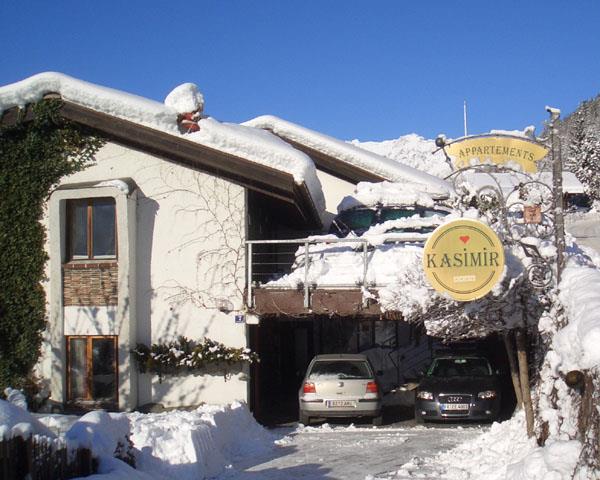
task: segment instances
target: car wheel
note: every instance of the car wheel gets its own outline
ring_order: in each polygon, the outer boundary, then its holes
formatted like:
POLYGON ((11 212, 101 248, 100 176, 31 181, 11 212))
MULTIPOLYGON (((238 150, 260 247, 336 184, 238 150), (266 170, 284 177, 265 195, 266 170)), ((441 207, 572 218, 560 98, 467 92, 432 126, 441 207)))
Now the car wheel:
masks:
POLYGON ((383 418, 382 415, 378 415, 380 416, 374 417, 372 419, 372 425, 375 426, 381 426, 383 422, 383 418))
POLYGON ((310 417, 307 415, 301 412, 300 411, 299 418, 299 423, 300 423, 306 426, 310 426, 310 417))

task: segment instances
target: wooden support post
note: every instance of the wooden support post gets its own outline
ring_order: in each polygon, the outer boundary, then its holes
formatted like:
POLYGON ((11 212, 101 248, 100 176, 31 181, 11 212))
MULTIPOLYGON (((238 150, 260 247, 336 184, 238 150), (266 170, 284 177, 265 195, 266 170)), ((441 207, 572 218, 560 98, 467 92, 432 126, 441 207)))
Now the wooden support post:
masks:
POLYGON ((516 335, 517 355, 520 378, 520 382, 522 394, 522 399, 525 412, 527 429, 527 433, 530 438, 534 436, 534 418, 529 380, 528 362, 527 355, 527 347, 526 334, 524 330, 517 330, 516 335))
POLYGON ((523 399, 521 385, 519 377, 519 371, 515 354, 515 350, 513 342, 513 337, 510 331, 503 333, 503 338, 507 356, 508 357, 510 372, 517 403, 517 408, 523 408, 523 399))

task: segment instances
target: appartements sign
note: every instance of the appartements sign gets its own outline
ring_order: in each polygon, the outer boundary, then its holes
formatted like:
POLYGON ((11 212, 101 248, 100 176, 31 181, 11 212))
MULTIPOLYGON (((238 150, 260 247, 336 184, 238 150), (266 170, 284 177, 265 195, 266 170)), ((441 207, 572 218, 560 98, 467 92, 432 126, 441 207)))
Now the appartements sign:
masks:
POLYGON ((468 219, 458 219, 438 227, 429 238, 424 247, 423 265, 426 276, 435 290, 448 293, 453 299, 460 301, 468 301, 478 299, 489 293, 499 280, 504 270, 504 250, 499 238, 491 228, 479 221, 468 219))
POLYGON ((537 172, 537 162, 545 157, 548 153, 548 149, 534 141, 519 137, 496 135, 483 135, 461 139, 446 146, 446 151, 453 161, 456 168, 463 168, 475 164, 483 164, 489 162, 500 165, 508 165, 512 163, 520 165, 523 171, 530 173, 537 172))

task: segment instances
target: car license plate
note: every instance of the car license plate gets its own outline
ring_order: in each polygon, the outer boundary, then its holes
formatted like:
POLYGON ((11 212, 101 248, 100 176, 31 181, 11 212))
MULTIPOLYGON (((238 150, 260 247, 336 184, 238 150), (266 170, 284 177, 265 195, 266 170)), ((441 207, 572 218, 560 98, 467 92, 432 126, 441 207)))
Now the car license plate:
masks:
POLYGON ((442 404, 440 405, 441 409, 446 410, 468 410, 469 408, 469 404, 465 404, 459 403, 461 404, 442 404))
POLYGON ((356 406, 356 402, 351 400, 327 400, 326 403, 326 407, 331 408, 336 407, 340 407, 355 408, 356 406))

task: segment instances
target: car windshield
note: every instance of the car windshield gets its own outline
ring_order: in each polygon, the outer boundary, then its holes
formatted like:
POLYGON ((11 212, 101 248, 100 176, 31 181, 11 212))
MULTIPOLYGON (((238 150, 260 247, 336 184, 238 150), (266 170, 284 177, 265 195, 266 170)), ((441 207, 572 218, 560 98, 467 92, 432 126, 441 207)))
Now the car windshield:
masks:
POLYGON ((487 359, 474 357, 460 357, 456 358, 439 358, 434 360, 427 373, 428 376, 443 377, 481 376, 488 376, 492 375, 492 370, 487 359))
POLYGON ((371 370, 367 362, 363 361, 340 360, 334 361, 316 361, 313 365, 308 378, 313 380, 322 379, 365 379, 372 378, 371 370))
MULTIPOLYGON (((436 215, 441 216, 447 215, 447 212, 439 210, 416 208, 383 208, 380 213, 380 223, 391 220, 410 218, 416 215, 422 218, 430 218, 436 215)), ((418 233, 431 233, 435 228, 435 226, 416 226, 396 227, 389 230, 391 232, 418 233)))
POLYGON ((409 218, 419 213, 413 208, 409 209, 403 208, 405 209, 399 208, 382 208, 380 215, 380 221, 383 222, 391 220, 395 220, 405 218, 409 218))
POLYGON ((371 225, 375 215, 375 211, 366 209, 359 209, 357 210, 350 210, 340 213, 336 219, 336 221, 341 222, 343 227, 347 227, 349 231, 362 232, 366 231, 371 225))

